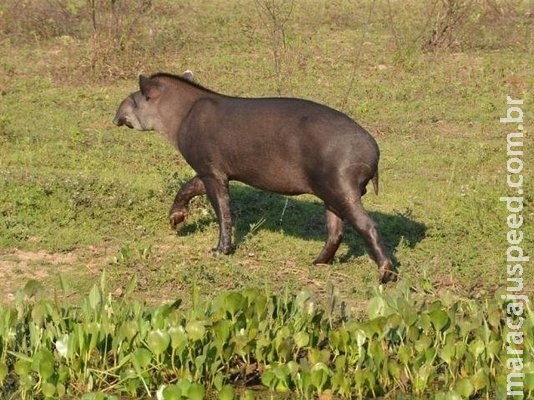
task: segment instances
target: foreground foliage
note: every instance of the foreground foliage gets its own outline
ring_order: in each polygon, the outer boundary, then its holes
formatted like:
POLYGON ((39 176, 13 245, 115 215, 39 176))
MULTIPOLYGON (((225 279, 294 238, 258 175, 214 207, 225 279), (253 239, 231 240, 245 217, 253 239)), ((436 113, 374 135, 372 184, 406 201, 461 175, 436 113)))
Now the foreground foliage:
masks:
MULTIPOLYGON (((427 399, 429 394, 441 399, 482 398, 504 398, 506 389, 507 331, 504 300, 491 300, 484 303, 444 296, 439 300, 406 288, 395 289, 393 294, 378 290, 369 303, 367 320, 355 321, 344 315, 342 302, 338 307, 336 295, 332 295, 330 311, 319 309, 313 296, 306 290, 296 295, 274 296, 256 289, 222 293, 207 301, 200 301, 197 291, 193 291, 192 307, 182 310, 180 300, 151 309, 129 297, 135 286, 135 279, 117 299, 108 292, 104 273, 99 286, 95 285, 79 306, 67 305, 60 299, 33 301, 27 294, 32 292, 32 284, 19 294, 15 306, 0 308, 0 377, 2 398, 67 398, 102 399, 118 396, 147 397, 154 395, 161 399, 218 397, 222 399, 255 397, 251 388, 263 387, 272 392, 291 392, 301 398, 323 397, 360 398, 383 396, 391 392, 408 393, 427 399)), ((534 342, 528 334, 523 344, 525 395, 534 393, 534 342)), ((523 327, 524 332, 533 332, 534 319, 529 309, 523 327)))

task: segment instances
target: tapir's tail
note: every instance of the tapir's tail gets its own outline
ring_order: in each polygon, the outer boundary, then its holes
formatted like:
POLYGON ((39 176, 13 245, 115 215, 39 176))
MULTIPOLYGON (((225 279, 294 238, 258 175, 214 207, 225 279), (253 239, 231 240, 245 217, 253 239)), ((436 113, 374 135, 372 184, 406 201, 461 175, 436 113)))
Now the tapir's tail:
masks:
POLYGON ((375 194, 378 195, 379 183, 379 176, 378 169, 377 169, 375 174, 371 179, 372 181, 375 194))

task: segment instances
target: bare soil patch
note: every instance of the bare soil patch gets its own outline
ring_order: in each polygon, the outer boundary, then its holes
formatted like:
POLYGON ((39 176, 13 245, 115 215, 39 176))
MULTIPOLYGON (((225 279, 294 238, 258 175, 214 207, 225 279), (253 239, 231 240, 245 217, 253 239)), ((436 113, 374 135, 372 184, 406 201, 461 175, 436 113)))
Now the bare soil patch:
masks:
POLYGON ((109 249, 95 246, 91 246, 87 248, 81 248, 68 252, 50 252, 43 250, 30 251, 17 249, 8 251, 0 252, 0 274, 2 278, 0 281, 0 303, 14 301, 16 292, 24 288, 25 284, 31 279, 44 284, 53 279, 61 272, 71 275, 76 271, 75 275, 82 274, 88 274, 96 277, 101 271, 101 267, 109 255, 109 249))

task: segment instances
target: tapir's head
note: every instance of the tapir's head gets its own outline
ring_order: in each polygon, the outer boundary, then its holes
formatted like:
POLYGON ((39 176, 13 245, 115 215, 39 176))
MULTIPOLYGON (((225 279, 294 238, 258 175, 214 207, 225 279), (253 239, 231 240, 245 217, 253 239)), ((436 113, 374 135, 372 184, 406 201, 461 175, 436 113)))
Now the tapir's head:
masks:
MULTIPOLYGON (((125 125, 130 128, 142 131, 157 130, 161 126, 160 108, 159 104, 163 93, 165 91, 165 87, 155 79, 141 75, 139 77, 139 86, 140 90, 131 94, 123 100, 118 109, 113 121, 115 125, 120 126, 125 125)), ((190 71, 186 71, 182 76, 187 79, 193 80, 193 76, 190 71)))

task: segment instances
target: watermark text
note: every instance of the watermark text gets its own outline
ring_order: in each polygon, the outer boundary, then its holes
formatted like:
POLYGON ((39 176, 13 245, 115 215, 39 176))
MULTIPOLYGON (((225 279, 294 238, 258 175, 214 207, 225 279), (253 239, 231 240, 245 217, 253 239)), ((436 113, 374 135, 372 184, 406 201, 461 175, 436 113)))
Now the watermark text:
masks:
POLYGON ((523 200, 524 190, 523 159, 524 117, 522 106, 524 100, 516 100, 507 95, 507 106, 506 117, 500 119, 501 123, 512 124, 513 131, 507 134, 506 140, 507 160, 507 176, 506 181, 512 195, 504 197, 500 197, 500 201, 505 203, 508 212, 506 237, 508 245, 506 252, 507 294, 502 296, 502 300, 506 300, 506 323, 509 330, 506 337, 507 349, 507 355, 506 366, 508 370, 507 379, 507 396, 524 396, 523 350, 524 332, 523 326, 526 307, 529 299, 523 292, 523 274, 525 263, 529 262, 529 256, 525 254, 524 234, 521 228, 523 224, 523 200))

